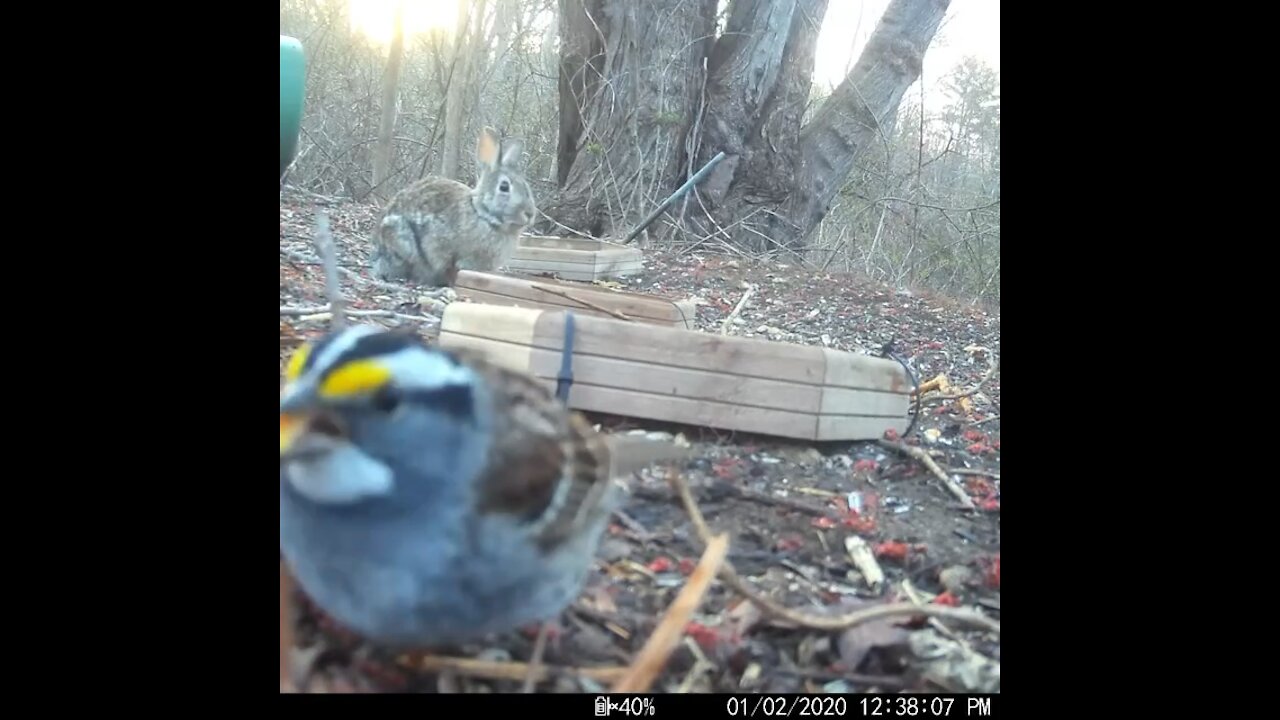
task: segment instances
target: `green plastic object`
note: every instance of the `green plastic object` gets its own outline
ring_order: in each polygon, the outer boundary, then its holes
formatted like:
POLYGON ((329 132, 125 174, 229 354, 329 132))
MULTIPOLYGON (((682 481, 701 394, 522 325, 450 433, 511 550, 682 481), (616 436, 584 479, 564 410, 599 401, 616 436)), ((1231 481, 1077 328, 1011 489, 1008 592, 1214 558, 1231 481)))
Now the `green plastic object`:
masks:
POLYGON ((280 35, 280 174, 282 178, 285 171, 293 160, 298 146, 305 95, 305 58, 301 42, 296 38, 280 35))

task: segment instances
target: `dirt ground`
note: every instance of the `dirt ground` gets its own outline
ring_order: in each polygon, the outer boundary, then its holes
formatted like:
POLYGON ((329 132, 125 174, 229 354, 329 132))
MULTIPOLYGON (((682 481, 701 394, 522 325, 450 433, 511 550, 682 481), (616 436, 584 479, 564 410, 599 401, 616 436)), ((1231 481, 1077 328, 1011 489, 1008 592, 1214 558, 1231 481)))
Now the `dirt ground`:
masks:
MULTIPOLYGON (((815 271, 783 263, 758 263, 696 248, 682 253, 648 249, 643 273, 622 281, 625 288, 678 300, 698 297, 697 328, 715 333, 743 295, 744 280, 757 288, 731 333, 875 354, 889 341, 920 383, 944 374, 952 396, 979 389, 961 400, 926 394, 905 446, 925 449, 950 480, 963 487, 976 509, 968 510, 922 462, 885 442, 810 444, 620 418, 591 417, 608 429, 684 434, 696 450, 682 472, 713 531, 730 533, 729 563, 755 592, 809 616, 831 618, 881 604, 907 601, 962 609, 999 623, 1000 485, 1000 373, 989 371, 1000 347, 1000 317, 959 302, 899 291, 848 275, 815 271), (850 556, 849 538, 865 540, 885 577, 873 588, 850 556)), ((718 581, 705 597, 652 690, 660 692, 802 692, 999 691, 999 634, 956 619, 897 614, 842 629, 817 629, 772 616, 718 581)), ((645 644, 705 548, 665 477, 644 473, 635 479, 625 515, 609 530, 592 583, 562 621, 544 659, 549 671, 538 692, 595 692, 604 690, 645 644)), ((300 598, 298 647, 318 656, 319 687, 381 691, 485 692, 518 690, 533 643, 530 632, 520 632, 446 657, 390 656, 335 627, 300 598)), ((438 325, 439 304, 418 302, 427 289, 373 283, 366 268, 375 208, 350 204, 326 204, 341 264, 360 277, 343 276, 342 288, 351 308, 385 312, 359 319, 392 327, 411 322, 430 338, 438 325)), ((325 305, 323 275, 312 242, 317 202, 285 193, 281 202, 281 365, 300 340, 324 332, 328 320, 306 317, 305 309, 325 305)))

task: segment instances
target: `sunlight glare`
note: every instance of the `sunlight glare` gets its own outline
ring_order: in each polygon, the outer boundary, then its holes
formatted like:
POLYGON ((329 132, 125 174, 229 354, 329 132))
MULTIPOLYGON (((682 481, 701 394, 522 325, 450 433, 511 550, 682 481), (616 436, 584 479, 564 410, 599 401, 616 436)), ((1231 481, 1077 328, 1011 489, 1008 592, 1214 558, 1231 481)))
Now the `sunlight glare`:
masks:
POLYGON ((404 3, 404 32, 406 38, 438 29, 452 35, 456 27, 458 4, 457 0, 348 0, 350 22, 353 28, 377 44, 384 46, 389 45, 392 39, 394 14, 397 4, 404 3))

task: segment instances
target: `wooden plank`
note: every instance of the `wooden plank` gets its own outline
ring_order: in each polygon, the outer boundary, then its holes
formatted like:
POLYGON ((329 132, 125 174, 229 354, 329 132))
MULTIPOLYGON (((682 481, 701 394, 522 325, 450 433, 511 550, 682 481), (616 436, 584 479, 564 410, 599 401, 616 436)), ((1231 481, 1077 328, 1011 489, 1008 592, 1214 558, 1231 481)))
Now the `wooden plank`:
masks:
POLYGON ((597 239, 577 238, 536 235, 525 235, 520 237, 519 242, 520 246, 535 248, 559 248, 567 250, 592 251, 604 249, 613 249, 618 248, 629 249, 625 246, 597 239))
POLYGON ((891 429, 900 434, 906 431, 910 419, 906 417, 887 418, 883 417, 841 416, 824 416, 818 417, 816 440, 821 441, 880 439, 887 430, 891 429))
MULTIPOLYGON (((627 359, 643 362, 757 378, 820 385, 825 377, 825 361, 821 349, 752 338, 739 338, 685 330, 630 323, 610 318, 577 315, 576 320, 578 331, 574 352, 627 359)), ((538 321, 533 342, 539 347, 558 350, 563 336, 564 316, 563 312, 546 312, 538 321)))
MULTIPOLYGON (((575 352, 573 370, 575 383, 604 386, 658 396, 672 397, 818 415, 823 387, 773 380, 758 379, 744 383, 744 378, 731 374, 681 368, 613 357, 583 355, 575 352)), ((534 348, 530 357, 530 372, 539 377, 552 379, 558 374, 562 356, 559 350, 534 348)))
POLYGON ((575 238, 560 238, 545 236, 523 236, 507 264, 509 270, 531 273, 554 273, 565 278, 579 280, 591 280, 609 276, 640 271, 643 266, 643 253, 640 249, 604 241, 575 238))
POLYGON ((531 348, 526 344, 485 339, 472 336, 442 332, 438 342, 442 348, 472 351, 480 354, 495 364, 517 372, 528 373, 531 361, 531 348))
POLYGON ((440 319, 440 334, 453 333, 487 338, 491 340, 520 343, 531 347, 535 329, 543 310, 532 310, 527 307, 512 307, 500 305, 485 305, 478 302, 451 302, 440 319), (477 333, 476 328, 483 328, 484 333, 477 333))
POLYGON ((519 278, 499 274, 461 271, 454 286, 461 297, 491 304, 510 305, 554 310, 571 309, 576 312, 608 317, 609 315, 571 299, 578 299, 621 313, 638 322, 692 328, 697 308, 689 301, 674 302, 660 297, 545 279, 519 278))
POLYGON ((880 390, 905 394, 910 393, 911 385, 905 371, 898 361, 822 348, 826 364, 826 373, 823 381, 826 386, 860 389, 880 390))
MULTIPOLYGON (((889 428, 904 432, 908 423, 909 387, 901 366, 895 361, 759 339, 727 337, 575 313, 574 383, 570 396, 571 407, 581 410, 811 440, 854 440, 879 438, 889 428), (840 385, 827 385, 828 377, 840 385)), ((565 313, 456 302, 447 308, 439 342, 445 346, 473 348, 512 368, 528 372, 553 389, 561 358, 565 313)))
POLYGON ((862 415, 888 417, 900 417, 906 414, 910 405, 909 395, 904 394, 865 390, 853 390, 845 388, 823 387, 818 413, 825 415, 862 415))
MULTIPOLYGON (((816 439, 816 417, 811 414, 765 409, 727 403, 720 403, 581 384, 575 382, 570 391, 572 406, 582 410, 607 414, 776 436, 810 440, 816 439)), ((546 381, 549 387, 554 387, 552 381, 546 381)))
POLYGON ((637 272, 643 269, 643 264, 638 262, 599 264, 575 264, 560 260, 548 261, 513 258, 505 266, 510 270, 531 274, 540 273, 553 273, 563 278, 588 281, 602 278, 611 275, 618 275, 637 272))
POLYGON ((530 248, 524 247, 516 250, 512 255, 512 259, 517 259, 525 263, 558 263, 578 269, 582 266, 595 267, 598 260, 598 254, 594 252, 586 252, 570 251, 547 248, 530 248))

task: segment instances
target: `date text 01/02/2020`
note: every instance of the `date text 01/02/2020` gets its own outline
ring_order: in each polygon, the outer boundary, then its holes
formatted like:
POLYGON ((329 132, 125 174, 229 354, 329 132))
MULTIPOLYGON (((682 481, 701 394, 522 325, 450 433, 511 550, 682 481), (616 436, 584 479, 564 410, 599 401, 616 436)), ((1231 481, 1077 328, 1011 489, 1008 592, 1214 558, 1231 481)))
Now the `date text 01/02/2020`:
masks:
POLYGON ((877 695, 769 695, 729 696, 724 700, 726 714, 731 717, 875 717, 991 717, 992 697, 963 695, 877 695))

